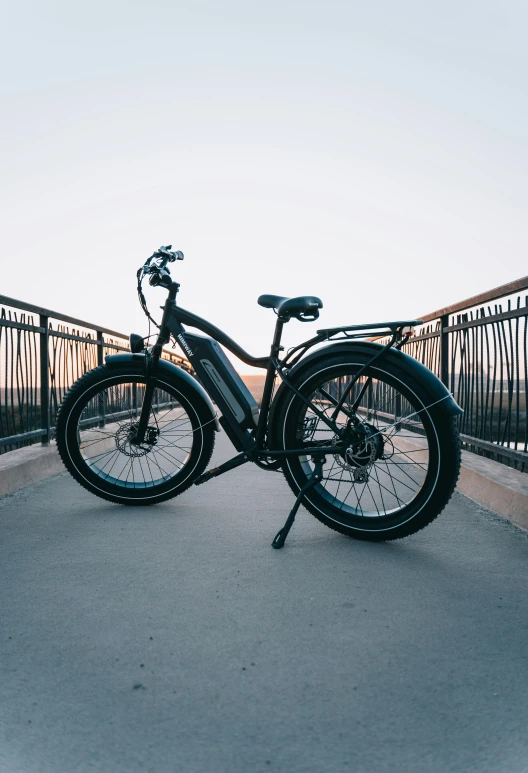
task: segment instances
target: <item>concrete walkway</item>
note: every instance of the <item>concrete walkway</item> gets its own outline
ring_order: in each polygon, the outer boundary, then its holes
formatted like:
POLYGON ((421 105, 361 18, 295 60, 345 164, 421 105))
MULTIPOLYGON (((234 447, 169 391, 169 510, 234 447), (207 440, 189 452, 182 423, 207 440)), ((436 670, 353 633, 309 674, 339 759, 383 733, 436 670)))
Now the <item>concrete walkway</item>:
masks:
MULTIPOLYGON (((525 773, 528 769, 528 536, 457 494, 441 517, 424 531, 397 543, 371 544, 351 540, 330 531, 301 509, 284 551, 273 551, 269 545, 294 500, 282 476, 247 466, 158 507, 129 509, 102 502, 84 491, 65 473, 5 498, 0 506, 2 564, 0 653, 2 697, 0 705, 0 770, 4 773, 255 773, 331 773, 348 770, 363 773, 525 773)), ((225 459, 230 450, 221 442, 215 461, 225 459)))

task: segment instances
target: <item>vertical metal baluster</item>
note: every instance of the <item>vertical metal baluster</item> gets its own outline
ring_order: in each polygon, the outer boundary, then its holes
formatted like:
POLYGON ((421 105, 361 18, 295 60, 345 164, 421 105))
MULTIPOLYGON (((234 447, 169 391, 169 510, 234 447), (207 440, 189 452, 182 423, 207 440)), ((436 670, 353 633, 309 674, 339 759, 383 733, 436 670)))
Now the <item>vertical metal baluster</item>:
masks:
MULTIPOLYGON (((508 374, 508 428, 507 435, 505 439, 505 445, 509 448, 512 441, 513 411, 513 402, 515 371, 515 355, 513 342, 512 319, 507 319, 508 333, 508 338, 506 342, 506 352, 507 362, 510 358, 510 352, 511 354, 511 367, 508 374), (508 340, 509 342, 509 350, 508 347, 508 340)), ((508 311, 511 311, 511 300, 508 300, 508 311)), ((511 462, 508 460, 508 465, 511 466, 511 462)))
MULTIPOLYGON (((486 352, 486 370, 487 374, 486 378, 485 397, 485 403, 481 426, 482 439, 486 439, 490 399, 490 376, 491 364, 489 338, 488 324, 482 326, 485 340, 486 352)), ((483 309, 483 316, 485 316, 485 309, 483 309)))
MULTIPOLYGON (((512 356, 514 360, 514 372, 517 371, 517 374, 515 382, 516 396, 515 420, 514 441, 514 449, 517 450, 519 445, 520 406, 520 382, 521 378, 520 365, 519 332, 520 319, 518 316, 515 322, 515 347, 512 352, 512 356)), ((520 295, 517 300, 517 308, 520 309, 520 295)), ((519 464, 516 460, 514 467, 518 468, 519 464)))
MULTIPOLYGON (((470 401, 470 408, 471 424, 470 435, 476 437, 478 431, 477 427, 478 399, 478 384, 476 376, 476 370, 475 365, 477 361, 476 330, 475 325, 468 330, 469 352, 469 364, 468 373, 470 373, 469 387, 470 401)), ((474 317, 473 310, 470 313, 470 320, 473 321, 474 317)))
POLYGON ((132 404, 133 414, 136 419, 138 416, 138 410, 137 387, 137 383, 133 382, 132 387, 132 404))
POLYGON ((51 428, 49 398, 49 369, 48 356, 49 334, 49 316, 41 314, 39 317, 39 326, 44 329, 40 331, 40 397, 41 429, 45 430, 45 434, 42 438, 42 444, 49 444, 51 437, 51 428))
POLYGON ((454 396, 455 394, 456 369, 456 365, 457 347, 458 339, 456 333, 450 333, 450 350, 451 356, 450 358, 451 376, 450 390, 454 396))
MULTIPOLYGON (((485 397, 484 390, 484 331, 485 327, 484 325, 477 328, 477 340, 479 351, 479 371, 478 375, 479 403, 478 426, 479 437, 482 437, 482 432, 485 419, 484 414, 485 397)), ((484 318, 484 309, 482 308, 478 310, 477 318, 484 318)))
MULTIPOLYGON (((528 316, 524 316, 524 321, 524 400, 525 409, 524 410, 525 419, 524 424, 525 424, 524 431, 524 452, 528 452, 528 370, 528 316)), ((521 466, 521 471, 527 471, 527 465, 523 462, 521 466)), ((528 295, 525 298, 525 305, 528 306, 528 295)))
MULTIPOLYGON (((5 401, 7 411, 7 401, 6 397, 7 393, 7 380, 6 380, 2 379, 0 383, 0 437, 7 436, 7 432, 4 428, 4 403, 5 401), (3 394, 3 400, 1 399, 3 394)), ((3 346, 6 346, 6 341, 5 328, 0 325, 0 356, 2 351, 3 346)), ((1 320, 5 317, 4 311, 2 308, 1 320)), ((4 369, 4 378, 6 379, 7 377, 6 371, 4 369)), ((2 373, 2 369, 0 367, 0 377, 2 373)))
POLYGON ((440 378, 443 384, 447 387, 449 384, 449 332, 444 328, 447 328, 449 324, 449 315, 442 315, 440 318, 440 378))
MULTIPOLYGON (((9 368, 8 372, 10 377, 10 384, 9 395, 12 430, 9 429, 9 423, 8 426, 8 435, 16 434, 16 417, 14 407, 14 401, 13 397, 14 393, 14 369, 13 365, 14 355, 14 349, 13 340, 14 328, 9 328, 9 344, 10 360, 6 359, 6 364, 9 368)), ((11 321, 12 316, 10 311, 9 318, 11 321)), ((16 315, 15 320, 16 322, 16 315)))
MULTIPOLYGON (((489 420, 489 438, 493 443, 494 429, 495 403, 495 395, 497 376, 497 359, 498 353, 497 330, 498 330, 496 322, 492 322, 491 327, 493 338, 493 375, 491 389, 491 393, 489 420)), ((491 315, 491 309, 489 309, 490 313, 491 315)))
MULTIPOLYGON (((499 402, 498 407, 498 413, 497 436, 496 442, 502 444, 501 437, 502 439, 502 430, 501 426, 502 422, 503 404, 504 366, 504 360, 502 342, 504 331, 504 323, 502 319, 498 323, 499 360, 500 370, 499 402)), ((498 313, 502 313, 502 305, 498 305, 498 313)))
MULTIPOLYGON (((104 335, 102 331, 97 330, 96 334, 97 338, 97 366, 102 366, 104 363, 104 335)), ((106 422, 106 403, 107 395, 105 390, 103 397, 101 411, 102 417, 99 423, 99 427, 103 427, 106 422)))

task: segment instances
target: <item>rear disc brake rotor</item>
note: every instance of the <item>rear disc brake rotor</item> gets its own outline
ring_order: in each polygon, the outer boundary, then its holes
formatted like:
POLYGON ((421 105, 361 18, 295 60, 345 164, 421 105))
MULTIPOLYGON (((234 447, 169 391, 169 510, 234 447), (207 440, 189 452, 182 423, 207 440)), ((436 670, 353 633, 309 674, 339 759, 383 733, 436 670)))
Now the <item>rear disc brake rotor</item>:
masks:
POLYGON ((383 439, 376 427, 367 423, 362 423, 352 429, 348 444, 341 453, 334 455, 334 459, 338 466, 352 474, 354 482, 368 483, 370 469, 376 460, 382 458, 384 447, 383 439))

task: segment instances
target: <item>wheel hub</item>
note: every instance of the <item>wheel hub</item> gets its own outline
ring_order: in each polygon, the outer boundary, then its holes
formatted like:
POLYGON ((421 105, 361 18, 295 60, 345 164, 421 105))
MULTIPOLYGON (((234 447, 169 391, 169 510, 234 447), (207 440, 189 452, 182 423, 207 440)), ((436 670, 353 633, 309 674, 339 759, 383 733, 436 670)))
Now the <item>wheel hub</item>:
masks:
POLYGON ((122 425, 116 433, 115 438, 116 446, 120 452, 130 457, 139 457, 147 455, 157 443, 160 432, 157 427, 148 425, 143 443, 139 444, 134 443, 137 433, 138 423, 134 422, 128 424, 122 425))
POLYGON ((369 479, 369 473, 374 462, 383 456, 384 446, 383 437, 376 427, 367 423, 361 423, 351 427, 343 443, 343 450, 334 456, 336 463, 343 469, 352 473, 354 482, 367 483, 369 479))

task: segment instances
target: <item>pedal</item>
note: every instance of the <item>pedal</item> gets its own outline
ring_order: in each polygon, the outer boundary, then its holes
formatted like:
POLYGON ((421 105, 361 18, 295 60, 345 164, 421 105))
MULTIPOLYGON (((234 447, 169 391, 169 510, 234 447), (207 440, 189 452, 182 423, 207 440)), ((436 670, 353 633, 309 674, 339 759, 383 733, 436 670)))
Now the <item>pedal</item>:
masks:
POLYGON ((212 468, 212 469, 203 473, 194 481, 194 485, 200 485, 207 482, 219 474, 219 468, 212 468))
POLYGON ((194 481, 194 485, 200 485, 207 482, 213 478, 218 476, 250 461, 250 454, 247 452, 243 452, 220 465, 202 474, 194 481))

